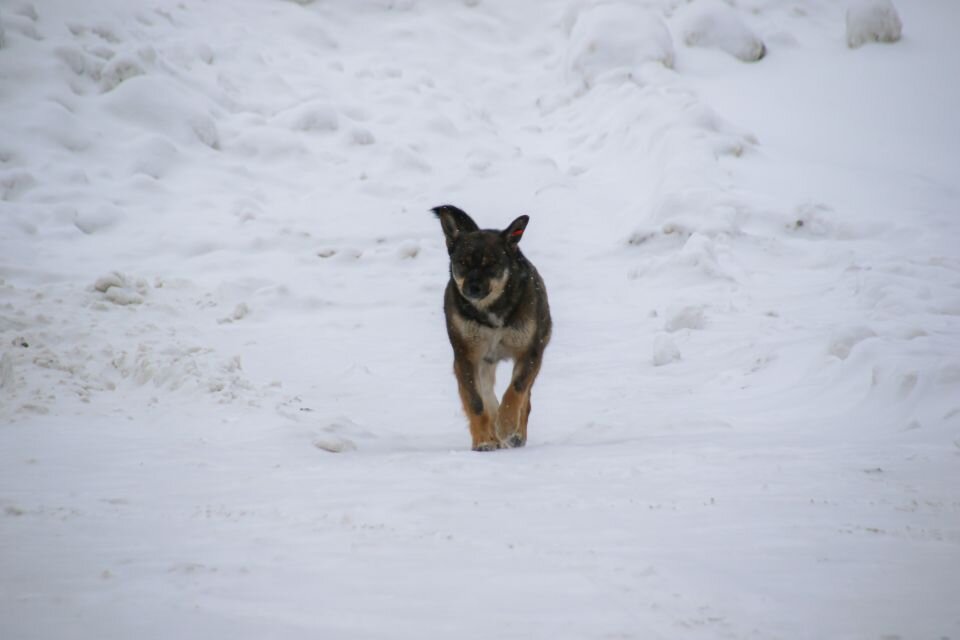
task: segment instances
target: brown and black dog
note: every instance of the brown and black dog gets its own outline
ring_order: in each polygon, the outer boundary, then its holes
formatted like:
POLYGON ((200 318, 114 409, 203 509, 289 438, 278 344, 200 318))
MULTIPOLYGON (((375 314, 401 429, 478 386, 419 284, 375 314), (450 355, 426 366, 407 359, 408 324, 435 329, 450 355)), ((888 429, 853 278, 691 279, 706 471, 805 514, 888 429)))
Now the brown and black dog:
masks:
POLYGON ((432 209, 442 224, 450 259, 450 279, 445 291, 444 308, 448 335, 454 352, 454 368, 464 409, 469 418, 473 451, 488 451, 500 448, 523 446, 526 441, 531 389, 540 369, 544 351, 550 339, 552 324, 545 284, 535 268, 523 255, 518 246, 528 222, 528 216, 520 216, 504 230, 483 230, 463 211, 453 206, 445 205, 432 209), (508 358, 514 361, 512 380, 500 403, 494 390, 497 363, 508 358))

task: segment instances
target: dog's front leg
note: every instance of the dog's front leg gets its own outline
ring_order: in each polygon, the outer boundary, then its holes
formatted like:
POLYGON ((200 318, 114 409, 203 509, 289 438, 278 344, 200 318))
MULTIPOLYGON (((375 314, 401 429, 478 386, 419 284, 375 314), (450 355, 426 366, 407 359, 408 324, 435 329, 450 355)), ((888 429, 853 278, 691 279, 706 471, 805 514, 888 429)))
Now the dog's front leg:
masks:
POLYGON ((522 447, 527 441, 527 425, 531 407, 530 397, 533 384, 539 372, 542 361, 542 349, 530 349, 516 360, 510 385, 504 394, 503 401, 499 408, 497 423, 497 436, 502 445, 508 447, 522 447))
POLYGON ((495 429, 497 414, 497 402, 494 390, 495 365, 492 365, 481 359, 475 364, 472 359, 465 354, 455 354, 454 368, 458 383, 459 391, 464 410, 468 417, 472 439, 472 449, 476 451, 489 451, 499 448, 499 443, 495 429))

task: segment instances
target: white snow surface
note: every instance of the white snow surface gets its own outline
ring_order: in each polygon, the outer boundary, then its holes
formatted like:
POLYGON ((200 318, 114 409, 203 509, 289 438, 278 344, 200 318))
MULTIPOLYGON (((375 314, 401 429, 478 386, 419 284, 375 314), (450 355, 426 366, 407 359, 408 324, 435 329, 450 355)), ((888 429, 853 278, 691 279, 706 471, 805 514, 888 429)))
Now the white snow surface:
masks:
POLYGON ((960 54, 955 36, 960 4, 944 0, 902 2, 903 38, 890 46, 847 48, 844 3, 766 0, 731 3, 730 12, 767 46, 765 58, 747 65, 720 49, 687 46, 679 1, 641 3, 387 0, 328 2, 157 0, 5 0, 0 6, 0 634, 1 638, 960 638, 960 130, 960 54), (536 386, 527 448, 471 453, 440 307, 448 263, 441 230, 429 207, 458 204, 488 228, 531 215, 522 246, 547 282, 556 330, 536 386))

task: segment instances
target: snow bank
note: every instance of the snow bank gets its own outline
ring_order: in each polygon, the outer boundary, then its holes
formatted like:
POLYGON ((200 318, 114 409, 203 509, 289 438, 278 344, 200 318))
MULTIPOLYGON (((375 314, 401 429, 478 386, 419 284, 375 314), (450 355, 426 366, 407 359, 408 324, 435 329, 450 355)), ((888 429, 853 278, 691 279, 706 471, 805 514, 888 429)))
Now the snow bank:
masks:
POLYGON ((846 14, 846 33, 847 43, 850 48, 857 48, 868 42, 896 42, 901 38, 902 23, 898 13, 891 0, 857 0, 848 7, 846 14))

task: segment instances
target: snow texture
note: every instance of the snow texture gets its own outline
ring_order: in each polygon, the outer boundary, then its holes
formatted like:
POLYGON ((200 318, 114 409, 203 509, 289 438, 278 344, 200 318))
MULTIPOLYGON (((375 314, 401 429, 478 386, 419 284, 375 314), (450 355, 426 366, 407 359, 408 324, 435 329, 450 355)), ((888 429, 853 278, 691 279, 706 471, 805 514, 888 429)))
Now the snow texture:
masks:
MULTIPOLYGON (((960 217, 958 3, 940 0, 900 3, 910 42, 850 52, 843 40, 846 5, 819 0, 647 1, 371 0, 336 2, 251 0, 11 0, 0 5, 0 639, 64 638, 580 638, 960 638, 960 217), (556 327, 534 394, 526 448, 471 453, 441 307, 449 266, 443 235, 429 208, 454 203, 492 229, 529 214, 522 247, 547 284, 556 327)), ((850 7, 857 40, 900 33, 886 2, 850 7)))

